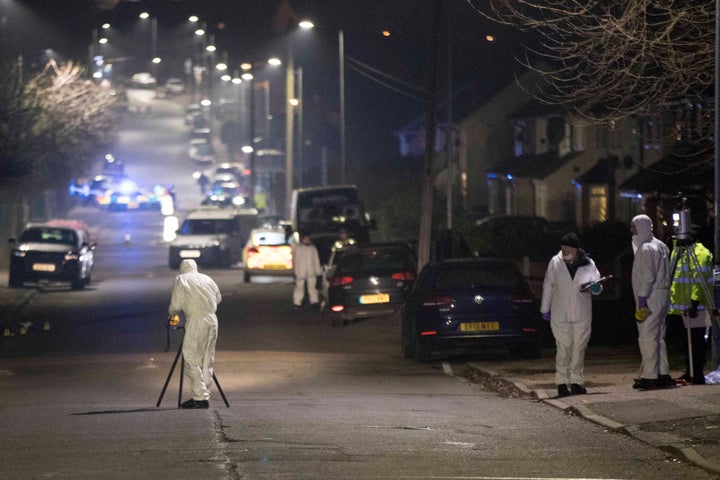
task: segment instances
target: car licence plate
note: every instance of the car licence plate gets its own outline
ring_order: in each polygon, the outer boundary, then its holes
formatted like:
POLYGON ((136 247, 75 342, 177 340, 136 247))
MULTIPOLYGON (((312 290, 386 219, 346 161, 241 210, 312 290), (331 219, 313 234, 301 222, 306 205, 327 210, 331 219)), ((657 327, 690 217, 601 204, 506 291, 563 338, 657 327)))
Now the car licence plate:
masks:
POLYGON ((286 265, 280 264, 266 264, 262 267, 267 270, 286 270, 290 269, 290 267, 286 265))
POLYGON ((202 255, 201 254, 200 250, 181 250, 178 255, 182 258, 198 258, 202 255))
POLYGON ((360 296, 359 301, 362 304, 368 304, 387 303, 391 300, 389 294, 373 294, 371 295, 364 295, 360 296))
POLYGON ((460 326, 461 331, 465 332, 488 331, 495 331, 500 329, 499 322, 468 322, 466 323, 461 323, 460 326))
POLYGON ((32 268, 35 271, 54 272, 56 268, 55 264, 34 263, 32 268))

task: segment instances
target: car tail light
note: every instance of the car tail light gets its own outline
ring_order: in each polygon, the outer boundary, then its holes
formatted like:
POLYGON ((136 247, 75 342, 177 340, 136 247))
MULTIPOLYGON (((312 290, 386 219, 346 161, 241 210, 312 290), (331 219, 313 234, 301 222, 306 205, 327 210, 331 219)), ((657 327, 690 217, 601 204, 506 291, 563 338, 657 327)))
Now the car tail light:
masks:
POLYGON ((438 332, 435 330, 429 330, 425 331, 421 331, 420 334, 422 336, 432 336, 437 335, 438 332))
POLYGON ((429 294, 424 297, 423 302, 423 307, 450 307, 455 301, 452 297, 436 294, 429 294))
POLYGON ((257 248, 253 247, 248 247, 247 249, 247 253, 248 255, 255 254, 259 253, 259 250, 257 248))
POLYGON ((329 282, 330 286, 339 286, 348 284, 353 282, 354 280, 352 277, 348 276, 334 276, 329 279, 329 282))
POLYGON ((345 307, 342 305, 334 305, 331 307, 331 311, 335 312, 339 312, 343 311, 345 307))
POLYGON ((393 280, 400 281, 413 280, 415 279, 415 275, 413 272, 407 271, 405 272, 401 272, 393 273, 391 277, 393 280))

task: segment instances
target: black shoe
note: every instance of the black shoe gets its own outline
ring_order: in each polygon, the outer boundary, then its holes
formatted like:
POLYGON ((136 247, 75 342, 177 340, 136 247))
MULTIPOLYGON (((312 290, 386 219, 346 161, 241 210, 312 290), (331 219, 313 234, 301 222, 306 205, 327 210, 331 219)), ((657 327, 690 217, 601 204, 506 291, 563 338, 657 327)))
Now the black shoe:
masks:
POLYGON ((181 406, 182 409, 205 409, 209 408, 209 404, 208 400, 196 401, 198 400, 191 399, 182 403, 181 406))
POLYGON ((660 375, 658 376, 657 385, 659 388, 663 388, 672 387, 676 386, 676 383, 669 374, 665 374, 667 375, 660 375))
POLYGON ((298 305, 294 305, 294 311, 296 311, 296 312, 301 310, 302 308, 302 307, 298 305))
POLYGON ((567 385, 562 384, 557 386, 558 393, 558 397, 563 397, 568 396, 570 395, 570 391, 568 389, 567 385))
POLYGON ((588 390, 584 387, 578 384, 573 383, 570 387, 570 391, 572 395, 586 394, 588 390))
POLYGON ((653 379, 640 378, 634 380, 633 389, 643 390, 652 389, 658 388, 658 384, 657 380, 653 379))

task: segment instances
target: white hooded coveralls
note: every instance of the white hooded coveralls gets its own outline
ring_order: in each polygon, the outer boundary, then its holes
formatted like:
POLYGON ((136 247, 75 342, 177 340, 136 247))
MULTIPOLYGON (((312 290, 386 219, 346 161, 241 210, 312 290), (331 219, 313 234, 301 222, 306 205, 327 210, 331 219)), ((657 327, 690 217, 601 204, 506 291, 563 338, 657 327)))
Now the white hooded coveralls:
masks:
POLYGON ((637 323, 638 333, 638 342, 642 359, 640 370, 640 377, 649 380, 656 380, 659 375, 669 375, 669 367, 665 340, 666 324, 666 317, 669 309, 670 268, 669 263, 670 253, 666 244, 653 236, 651 219, 646 215, 638 215, 632 219, 638 234, 633 236, 632 244, 635 255, 632 270, 632 286, 637 308, 638 297, 646 297, 650 313, 646 320, 637 323))
POLYGON ((313 244, 306 245, 302 243, 293 244, 293 266, 295 278, 295 287, 293 293, 293 302, 295 306, 301 306, 305 292, 305 284, 307 284, 307 288, 310 304, 319 304, 319 296, 317 288, 317 277, 322 274, 322 270, 317 249, 313 244))
POLYGON ((551 328, 556 345, 556 368, 555 381, 557 385, 584 384, 584 364, 585 352, 591 335, 592 307, 591 292, 580 292, 583 285, 589 282, 597 282, 600 278, 600 274, 591 258, 585 257, 588 263, 579 267, 573 279, 560 252, 550 260, 544 279, 541 312, 550 312, 550 319, 551 328))
POLYGON ((217 285, 210 277, 197 271, 197 266, 195 260, 183 260, 180 265, 180 274, 175 278, 168 314, 173 315, 184 313, 185 317, 185 332, 182 349, 185 371, 193 395, 193 399, 199 401, 208 400, 210 395, 209 390, 213 379, 215 350, 218 333, 218 322, 216 314, 217 305, 221 302, 222 298, 217 285))

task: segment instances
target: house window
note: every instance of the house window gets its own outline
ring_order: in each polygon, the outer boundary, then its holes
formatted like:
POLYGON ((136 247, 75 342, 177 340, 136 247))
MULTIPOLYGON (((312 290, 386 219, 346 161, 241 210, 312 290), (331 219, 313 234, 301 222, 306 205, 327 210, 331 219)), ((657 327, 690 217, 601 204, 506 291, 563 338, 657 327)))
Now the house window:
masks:
POLYGON ((514 127, 514 157, 520 157, 527 151, 526 146, 528 142, 527 138, 526 127, 525 122, 515 122, 514 127))
POLYGON ((605 186, 593 186, 590 188, 589 203, 589 216, 588 220, 590 224, 598 223, 607 221, 607 204, 608 200, 607 195, 607 190, 605 186))
POLYGON ((572 140, 572 144, 573 151, 578 152, 585 150, 585 146, 587 129, 583 126, 579 125, 572 125, 571 136, 572 140))

